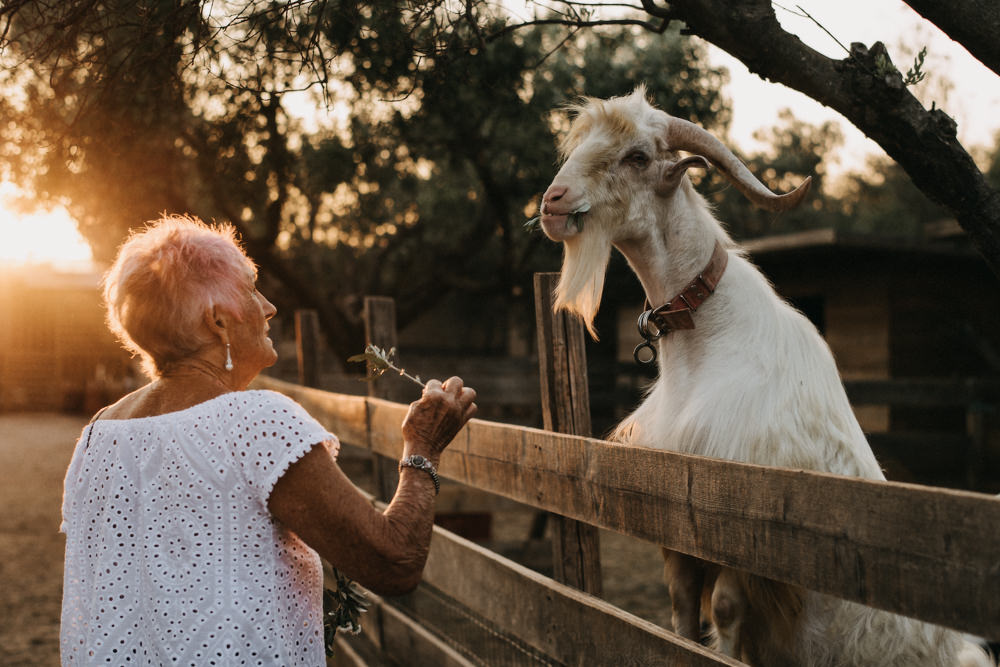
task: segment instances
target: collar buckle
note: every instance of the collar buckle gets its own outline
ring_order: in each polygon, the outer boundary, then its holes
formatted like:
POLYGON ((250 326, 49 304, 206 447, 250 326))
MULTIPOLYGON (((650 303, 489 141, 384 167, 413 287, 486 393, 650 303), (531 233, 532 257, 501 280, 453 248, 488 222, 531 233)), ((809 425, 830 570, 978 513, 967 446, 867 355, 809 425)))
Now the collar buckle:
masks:
POLYGON ((716 289, 728 263, 728 254, 722 244, 717 241, 708 265, 678 295, 662 306, 652 309, 646 301, 647 308, 639 316, 637 324, 638 333, 645 340, 634 348, 633 357, 637 364, 651 364, 656 361, 657 353, 655 342, 672 331, 694 329, 695 325, 692 315, 716 289), (673 305, 679 301, 684 305, 673 305))

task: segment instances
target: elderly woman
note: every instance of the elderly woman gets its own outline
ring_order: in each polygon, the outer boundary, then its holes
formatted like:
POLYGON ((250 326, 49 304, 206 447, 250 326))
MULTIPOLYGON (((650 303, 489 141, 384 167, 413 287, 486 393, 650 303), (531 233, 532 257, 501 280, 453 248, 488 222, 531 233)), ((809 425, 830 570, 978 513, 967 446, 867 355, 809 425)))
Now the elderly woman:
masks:
POLYGON ((377 512, 335 464, 339 441, 293 401, 275 392, 246 390, 252 378, 277 360, 267 329, 276 309, 255 287, 255 267, 240 248, 230 227, 210 227, 194 219, 173 217, 158 221, 127 240, 104 281, 110 327, 130 350, 140 355, 153 381, 101 411, 83 431, 65 479, 63 531, 67 534, 61 640, 62 664, 220 665, 324 665, 321 555, 343 573, 381 594, 397 594, 413 589, 419 581, 431 537, 437 463, 442 451, 475 411, 475 393, 458 378, 428 382, 421 399, 412 404, 402 426, 403 452, 398 490, 385 512, 377 512))

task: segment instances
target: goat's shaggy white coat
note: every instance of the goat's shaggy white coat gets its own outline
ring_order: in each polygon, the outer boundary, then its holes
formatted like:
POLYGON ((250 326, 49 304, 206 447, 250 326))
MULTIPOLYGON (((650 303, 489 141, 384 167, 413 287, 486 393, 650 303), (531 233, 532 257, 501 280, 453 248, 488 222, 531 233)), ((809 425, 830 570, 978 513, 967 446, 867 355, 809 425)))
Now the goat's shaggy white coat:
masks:
MULTIPOLYGON (((549 237, 566 245, 556 304, 581 315, 590 327, 600 302, 606 265, 613 245, 628 259, 654 308, 672 298, 705 266, 717 241, 729 249, 729 263, 716 291, 694 314, 696 329, 675 331, 658 341, 659 378, 637 410, 620 424, 612 437, 635 444, 745 462, 824 471, 878 480, 885 479, 849 404, 829 348, 809 321, 777 296, 769 283, 734 245, 699 194, 695 192, 665 135, 671 117, 649 105, 641 88, 629 97, 589 101, 581 107, 561 151, 565 161, 542 201, 542 227, 549 237), (568 224, 572 212, 589 207, 580 228, 568 224)), ((992 664, 983 653, 952 631, 821 594, 795 589, 796 609, 771 609, 739 595, 753 595, 753 586, 739 589, 733 578, 719 576, 728 583, 712 597, 716 613, 735 603, 737 614, 771 614, 771 618, 740 618, 731 630, 741 636, 720 637, 719 648, 757 665, 946 667, 992 664), (774 614, 795 615, 789 637, 770 636, 781 622, 774 614)))

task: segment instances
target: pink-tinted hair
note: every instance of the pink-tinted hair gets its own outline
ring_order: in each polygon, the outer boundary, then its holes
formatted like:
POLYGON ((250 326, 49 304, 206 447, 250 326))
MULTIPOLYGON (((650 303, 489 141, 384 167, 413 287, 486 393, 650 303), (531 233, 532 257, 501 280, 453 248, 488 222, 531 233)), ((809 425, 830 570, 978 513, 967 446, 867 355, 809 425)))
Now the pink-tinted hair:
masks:
POLYGON ((228 224, 210 226, 195 217, 171 215, 149 223, 144 229, 133 231, 120 248, 115 261, 104 277, 104 293, 109 327, 127 349, 142 358, 144 370, 152 377, 157 377, 172 364, 189 357, 210 344, 219 344, 204 325, 204 316, 207 310, 217 306, 241 321, 244 306, 256 272, 253 264, 242 249, 234 228, 228 224))

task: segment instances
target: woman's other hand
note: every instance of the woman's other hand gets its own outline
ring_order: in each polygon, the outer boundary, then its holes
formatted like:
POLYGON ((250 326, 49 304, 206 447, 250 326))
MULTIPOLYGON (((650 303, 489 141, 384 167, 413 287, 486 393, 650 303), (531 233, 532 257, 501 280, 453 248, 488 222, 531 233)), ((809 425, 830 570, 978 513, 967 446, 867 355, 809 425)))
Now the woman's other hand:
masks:
MULTIPOLYGON (((430 448, 427 452, 419 451, 415 453, 437 457, 453 439, 458 432, 476 412, 477 408, 475 402, 476 391, 465 386, 460 377, 452 377, 442 383, 436 379, 428 381, 419 400, 412 403, 402 425, 402 431, 405 450, 414 447, 418 449, 430 448)), ((404 450, 404 455, 411 453, 404 450)))

